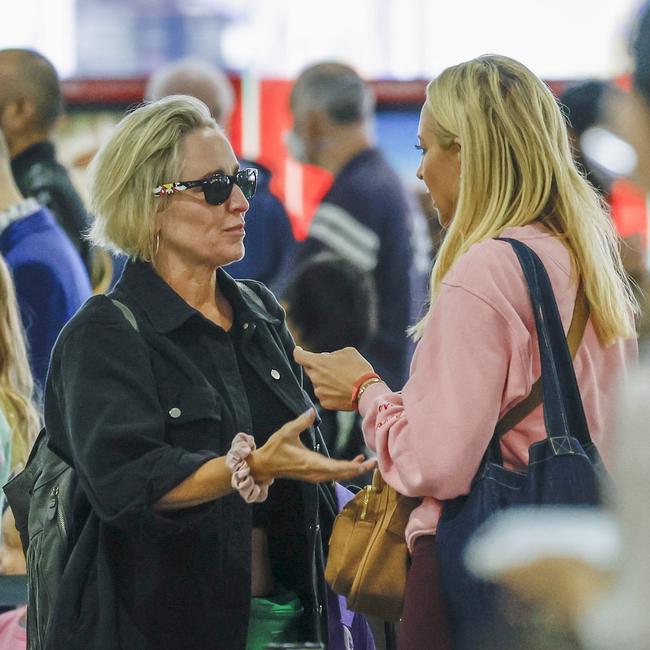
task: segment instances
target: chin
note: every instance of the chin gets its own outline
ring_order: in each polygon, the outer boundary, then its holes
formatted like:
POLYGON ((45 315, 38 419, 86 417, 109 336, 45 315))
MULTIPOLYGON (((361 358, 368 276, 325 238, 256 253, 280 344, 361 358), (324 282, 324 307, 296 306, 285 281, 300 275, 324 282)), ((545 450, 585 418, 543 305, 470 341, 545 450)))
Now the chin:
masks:
POLYGON ((443 214, 438 207, 434 206, 434 210, 436 214, 438 222, 443 229, 447 228, 451 220, 445 216, 443 214))
POLYGON ((236 262, 240 261, 244 258, 245 254, 245 250, 243 245, 236 251, 234 251, 229 255, 224 257, 219 265, 220 266, 225 267, 236 262))

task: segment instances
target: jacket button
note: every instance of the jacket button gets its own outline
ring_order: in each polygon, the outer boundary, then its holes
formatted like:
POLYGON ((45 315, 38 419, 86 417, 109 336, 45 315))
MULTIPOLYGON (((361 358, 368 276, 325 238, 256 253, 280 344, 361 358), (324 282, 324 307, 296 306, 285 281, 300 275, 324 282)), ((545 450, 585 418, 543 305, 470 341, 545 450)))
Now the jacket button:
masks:
POLYGON ((180 417, 182 413, 180 409, 177 407, 173 407, 173 408, 169 410, 169 414, 172 418, 176 418, 180 417))
POLYGON ((250 323, 247 322, 243 323, 242 327, 244 330, 248 329, 249 325, 249 324, 250 323))
POLYGON ((275 380, 279 380, 280 378, 280 374, 278 370, 276 369, 272 369, 270 373, 272 378, 275 380))

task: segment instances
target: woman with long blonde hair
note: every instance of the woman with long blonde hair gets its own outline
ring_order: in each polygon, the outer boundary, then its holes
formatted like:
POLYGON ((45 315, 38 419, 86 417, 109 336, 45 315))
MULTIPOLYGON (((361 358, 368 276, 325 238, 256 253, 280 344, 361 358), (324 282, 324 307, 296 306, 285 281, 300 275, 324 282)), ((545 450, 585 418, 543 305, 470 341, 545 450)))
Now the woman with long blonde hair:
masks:
MULTIPOLYGON (((411 516, 405 532, 412 558, 400 635, 401 648, 446 647, 449 641, 434 625, 441 604, 435 588, 437 570, 434 542, 437 525, 446 503, 468 493, 501 418, 527 398, 541 371, 536 325, 526 282, 513 248, 496 237, 517 239, 538 254, 549 276, 565 331, 569 329, 581 284, 591 314, 575 356, 574 367, 592 440, 608 462, 608 421, 615 395, 615 382, 636 361, 637 351, 633 320, 636 306, 622 268, 616 235, 601 199, 577 169, 571 154, 564 118, 556 100, 544 83, 522 64, 505 56, 485 55, 449 68, 429 84, 418 131, 422 161, 416 175, 424 182, 447 234, 432 271, 430 309, 412 331, 418 342, 408 382, 399 393, 390 389, 356 350, 347 349, 323 356, 297 351, 294 358, 305 367, 323 407, 340 410, 360 410, 367 444, 377 452, 379 467, 386 481, 402 494, 423 499, 411 516)), ((504 466, 511 470, 526 470, 529 445, 546 438, 543 410, 540 404, 499 437, 504 466)))
POLYGON ((2 442, 4 462, 0 476, 3 486, 10 474, 14 473, 23 467, 26 461, 32 444, 39 429, 40 419, 32 400, 34 387, 28 360, 22 324, 19 313, 12 279, 4 259, 0 255, 0 427, 3 431, 2 442))

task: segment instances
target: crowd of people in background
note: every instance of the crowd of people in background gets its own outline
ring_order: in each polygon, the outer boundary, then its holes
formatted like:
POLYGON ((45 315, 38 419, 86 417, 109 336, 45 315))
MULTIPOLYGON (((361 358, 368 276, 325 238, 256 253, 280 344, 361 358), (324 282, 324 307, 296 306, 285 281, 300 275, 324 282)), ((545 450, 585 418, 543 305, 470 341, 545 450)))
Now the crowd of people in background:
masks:
MULTIPOLYGON (((306 237, 298 242, 285 205, 271 190, 271 170, 254 160, 237 160, 227 136, 235 95, 226 73, 205 62, 187 59, 156 69, 147 83, 143 104, 127 113, 92 162, 91 204, 86 206, 57 157, 51 138, 64 107, 60 80, 52 64, 39 53, 20 49, 0 50, 0 476, 3 484, 23 469, 40 428, 47 425, 51 448, 76 470, 75 555, 62 584, 71 598, 56 607, 43 648, 185 647, 263 650, 250 639, 264 634, 263 611, 281 606, 291 613, 284 640, 323 641, 328 648, 383 649, 382 629, 358 616, 353 623, 324 582, 327 541, 338 507, 332 481, 357 487, 369 483, 375 466, 399 493, 423 499, 405 530, 412 558, 399 646, 402 650, 472 648, 458 626, 462 615, 444 600, 435 534, 445 503, 468 495, 498 421, 529 392, 541 372, 533 316, 515 254, 494 237, 521 239, 540 255, 550 276, 566 331, 582 284, 592 318, 574 363, 592 438, 617 482, 608 516, 621 535, 620 556, 611 572, 553 550, 491 573, 477 561, 475 571, 502 585, 526 616, 545 621, 534 633, 526 627, 492 647, 515 648, 530 633, 530 648, 649 650, 650 555, 646 552, 648 379, 647 242, 643 233, 625 231, 630 206, 645 212, 650 183, 650 8, 645 6, 633 40, 633 89, 628 92, 609 82, 586 80, 568 86, 557 99, 528 69, 507 57, 485 56, 448 69, 429 84, 417 135, 424 200, 408 190, 375 142, 372 125, 376 106, 371 86, 346 63, 322 62, 305 68, 292 85, 287 147, 296 161, 328 170, 334 180, 315 212, 306 237), (616 176, 584 137, 596 127, 632 144, 638 161, 631 177, 616 176), (431 234, 424 265, 414 234, 428 230, 431 234), (563 568, 553 591, 540 584, 540 575, 557 576, 563 568), (359 378, 366 377, 360 400, 349 399, 359 378), (444 630, 431 629, 442 617, 450 621, 444 630), (102 567, 87 575, 92 560, 102 567), (637 329, 641 362, 637 370, 637 329)), ((529 445, 545 436, 541 406, 508 431, 500 443, 506 467, 525 472, 529 445)), ((2 500, 0 574, 24 574, 27 568, 10 507, 2 500)), ((25 648, 26 607, 20 602, 0 616, 0 650, 25 648)))

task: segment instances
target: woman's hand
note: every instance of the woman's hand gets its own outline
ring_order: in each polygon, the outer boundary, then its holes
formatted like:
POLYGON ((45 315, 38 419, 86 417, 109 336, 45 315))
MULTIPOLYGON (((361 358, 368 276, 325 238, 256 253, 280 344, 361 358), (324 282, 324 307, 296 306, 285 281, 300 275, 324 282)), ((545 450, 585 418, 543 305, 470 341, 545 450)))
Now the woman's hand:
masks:
POLYGON ((350 479, 372 470, 376 464, 376 460, 365 460, 362 454, 350 461, 335 460, 310 450, 301 443, 300 434, 314 423, 315 411, 311 409, 299 417, 287 423, 272 435, 264 445, 252 453, 247 459, 251 473, 256 483, 266 483, 276 478, 284 478, 300 480, 315 483, 350 479))
POLYGON ((352 391, 355 383, 363 375, 374 372, 370 363, 354 348, 349 347, 330 353, 311 353, 297 346, 294 350, 294 360, 302 366, 312 382, 316 396, 323 408, 331 410, 348 411, 356 411, 356 405, 351 402, 352 391))

